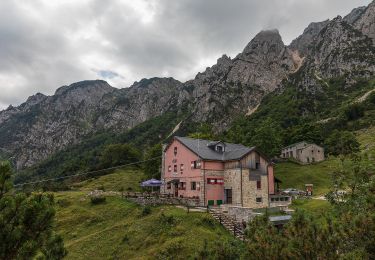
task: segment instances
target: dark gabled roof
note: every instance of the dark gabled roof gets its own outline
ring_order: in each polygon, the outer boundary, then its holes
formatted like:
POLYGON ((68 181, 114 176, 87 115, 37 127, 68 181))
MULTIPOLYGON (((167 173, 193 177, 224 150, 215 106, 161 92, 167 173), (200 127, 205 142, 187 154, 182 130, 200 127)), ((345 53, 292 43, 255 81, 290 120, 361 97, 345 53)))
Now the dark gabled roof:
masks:
POLYGON ((300 141, 302 142, 295 143, 288 146, 282 148, 282 150, 295 146, 300 145, 298 144, 306 143, 306 146, 301 148, 302 149, 304 149, 312 145, 315 145, 320 147, 322 148, 324 148, 314 143, 309 143, 305 141, 300 141))
POLYGON ((317 146, 323 149, 323 147, 318 145, 314 143, 309 143, 304 147, 299 150, 303 150, 315 145, 316 146, 317 146))
MULTIPOLYGON (((236 160, 240 159, 246 155, 250 152, 257 149, 254 147, 247 147, 243 145, 239 144, 234 144, 230 143, 222 142, 225 146, 225 152, 218 152, 208 146, 216 143, 209 140, 200 139, 196 139, 185 137, 174 137, 189 149, 196 154, 201 158, 207 160, 212 160, 227 161, 236 160)), ((218 143, 220 142, 215 142, 218 143)))
POLYGON ((282 150, 287 149, 285 148, 289 148, 300 144, 304 143, 308 144, 308 142, 304 141, 299 141, 301 142, 294 143, 290 145, 283 147, 282 150))

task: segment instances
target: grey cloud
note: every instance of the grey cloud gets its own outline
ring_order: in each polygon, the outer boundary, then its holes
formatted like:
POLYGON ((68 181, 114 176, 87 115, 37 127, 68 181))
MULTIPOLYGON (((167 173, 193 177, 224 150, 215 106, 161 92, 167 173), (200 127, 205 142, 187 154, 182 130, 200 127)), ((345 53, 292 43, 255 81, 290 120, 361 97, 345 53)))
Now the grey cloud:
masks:
POLYGON ((269 0, 265 1, 251 0, 147 0, 107 0, 58 1, 42 0, 27 1, 1 0, 0 5, 0 108, 4 108, 10 103, 17 105, 31 95, 37 92, 52 94, 59 86, 86 79, 103 78, 116 87, 126 87, 144 77, 163 76, 171 76, 183 81, 194 77, 197 72, 212 64, 224 53, 233 57, 242 50, 255 34, 263 29, 278 28, 286 44, 297 37, 310 22, 323 20, 348 13, 353 8, 368 4, 370 0, 363 1, 357 0, 269 0))

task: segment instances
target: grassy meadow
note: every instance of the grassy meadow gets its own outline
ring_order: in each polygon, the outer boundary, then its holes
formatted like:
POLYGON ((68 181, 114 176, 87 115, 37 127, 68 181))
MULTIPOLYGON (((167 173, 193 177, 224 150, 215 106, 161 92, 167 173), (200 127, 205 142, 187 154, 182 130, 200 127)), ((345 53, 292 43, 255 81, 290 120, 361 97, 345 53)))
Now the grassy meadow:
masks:
POLYGON ((135 169, 121 171, 77 184, 75 190, 55 193, 55 197, 57 204, 56 226, 58 233, 62 235, 68 252, 66 259, 169 259, 173 254, 173 259, 195 258, 204 247, 206 240, 208 249, 226 241, 235 239, 207 213, 195 212, 188 213, 183 209, 170 206, 162 206, 146 208, 135 204, 119 197, 108 197, 103 204, 92 205, 87 195, 88 191, 103 186, 107 190, 119 190, 122 186, 125 190, 129 187, 136 187, 142 178, 142 172, 135 169), (131 183, 132 178, 137 179, 131 183))
POLYGON ((292 162, 287 162, 279 163, 275 165, 275 177, 281 180, 282 182, 280 186, 281 189, 290 188, 296 188, 301 190, 305 190, 305 184, 314 184, 314 196, 323 195, 328 192, 331 184, 331 173, 338 167, 339 161, 334 158, 330 158, 322 162, 309 165, 302 165, 292 162))
POLYGON ((129 190, 134 191, 141 191, 140 183, 146 179, 144 175, 143 171, 138 168, 134 167, 130 167, 124 170, 117 170, 110 174, 88 179, 84 181, 73 184, 73 187, 82 191, 91 191, 97 189, 105 190, 110 191, 122 191, 120 190, 127 191, 129 190))

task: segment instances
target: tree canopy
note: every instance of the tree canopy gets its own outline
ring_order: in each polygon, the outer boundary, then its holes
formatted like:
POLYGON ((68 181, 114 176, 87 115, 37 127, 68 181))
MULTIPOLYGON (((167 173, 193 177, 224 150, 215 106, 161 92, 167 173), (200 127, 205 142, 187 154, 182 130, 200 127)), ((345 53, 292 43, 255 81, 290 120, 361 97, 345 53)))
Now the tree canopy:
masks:
POLYGON ((101 153, 99 161, 100 167, 101 168, 105 168, 117 166, 134 162, 139 161, 141 157, 142 157, 140 152, 133 146, 129 144, 113 144, 106 146, 102 153, 101 153))
POLYGON ((359 155, 355 155, 348 159, 343 159, 341 167, 334 172, 333 177, 334 181, 331 191, 328 195, 329 200, 333 206, 331 210, 327 211, 320 217, 314 216, 303 210, 298 210, 294 213, 291 221, 281 230, 277 230, 268 220, 268 215, 257 217, 250 222, 246 232, 248 253, 255 259, 375 259, 375 186, 374 165, 359 155), (349 188, 346 193, 338 193, 338 189, 349 188))
POLYGON ((330 136, 326 139, 325 144, 327 148, 327 152, 332 155, 348 155, 359 151, 359 146, 360 146, 353 133, 352 133, 348 131, 344 131, 334 130, 330 136))
POLYGON ((147 178, 154 178, 158 179, 161 177, 160 174, 162 150, 162 146, 161 144, 157 144, 152 147, 146 151, 145 158, 146 162, 144 164, 144 171, 147 178))
POLYGON ((67 253, 64 247, 62 238, 53 231, 53 225, 55 213, 54 206, 54 197, 52 194, 40 193, 33 193, 29 195, 13 190, 11 182, 11 168, 9 163, 2 162, 0 165, 0 259, 31 259, 37 255, 41 259, 62 259, 67 253))
POLYGON ((281 127, 270 118, 265 119, 259 127, 255 129, 254 135, 251 137, 252 141, 251 143, 258 147, 258 148, 269 156, 274 156, 279 155, 282 145, 282 131, 281 127))

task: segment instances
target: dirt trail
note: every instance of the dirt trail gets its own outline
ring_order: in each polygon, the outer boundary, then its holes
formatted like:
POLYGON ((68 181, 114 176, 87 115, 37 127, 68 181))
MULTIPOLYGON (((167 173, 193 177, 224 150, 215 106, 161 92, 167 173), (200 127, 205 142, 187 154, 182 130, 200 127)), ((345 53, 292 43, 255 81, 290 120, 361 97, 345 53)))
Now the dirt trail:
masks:
POLYGON ((257 105, 257 106, 252 109, 248 108, 248 113, 247 111, 246 116, 249 116, 255 112, 258 108, 260 104, 257 105))
POLYGON ((365 101, 370 94, 374 92, 375 92, 375 89, 373 89, 367 92, 362 96, 357 99, 357 102, 361 102, 365 101))
POLYGON ((92 233, 85 236, 81 237, 80 238, 65 244, 66 247, 69 247, 75 244, 83 241, 91 237, 99 234, 110 230, 117 227, 124 226, 127 222, 128 221, 123 221, 125 222, 117 223, 117 224, 103 229, 92 233))
POLYGON ((180 126, 183 121, 182 121, 180 122, 179 122, 168 136, 167 138, 171 136, 176 132, 179 130, 180 126))
POLYGON ((323 82, 328 88, 329 86, 328 82, 327 82, 322 78, 321 78, 315 71, 314 75, 318 80, 323 82))

